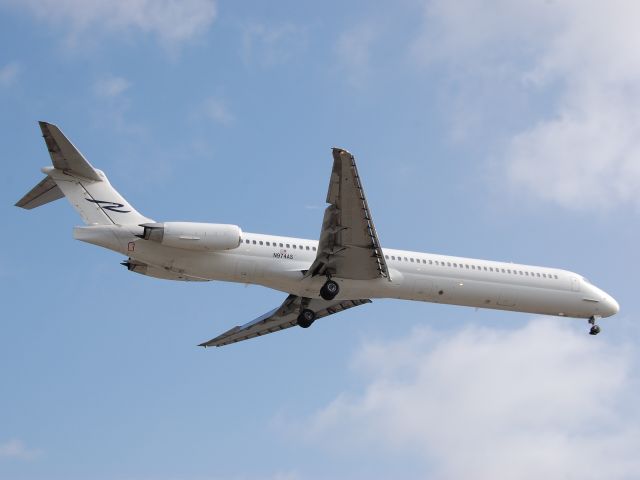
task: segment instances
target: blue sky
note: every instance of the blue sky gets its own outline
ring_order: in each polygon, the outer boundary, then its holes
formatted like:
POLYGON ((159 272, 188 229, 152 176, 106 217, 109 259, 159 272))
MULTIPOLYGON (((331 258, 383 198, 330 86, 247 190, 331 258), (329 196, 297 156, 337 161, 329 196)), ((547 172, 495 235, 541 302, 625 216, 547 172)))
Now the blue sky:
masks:
POLYGON ((640 434, 637 282, 640 173, 640 61, 637 55, 639 6, 631 1, 477 1, 326 2, 320 7, 298 2, 150 1, 0 0, 0 115, 5 173, 2 178, 0 281, 4 311, 0 325, 0 479, 175 479, 470 478, 638 478, 640 434), (582 273, 619 300, 621 314, 602 322, 603 334, 590 338, 586 322, 383 299, 317 323, 309 330, 295 329, 225 348, 206 351, 195 346, 234 325, 250 320, 281 303, 284 294, 257 287, 213 282, 201 285, 164 282, 126 272, 118 254, 73 241, 71 231, 81 220, 63 200, 27 213, 12 205, 42 177, 38 169, 50 163, 36 121, 55 122, 138 210, 154 219, 236 223, 246 231, 318 238, 331 164, 330 147, 341 146, 354 152, 383 246, 560 267, 582 273))

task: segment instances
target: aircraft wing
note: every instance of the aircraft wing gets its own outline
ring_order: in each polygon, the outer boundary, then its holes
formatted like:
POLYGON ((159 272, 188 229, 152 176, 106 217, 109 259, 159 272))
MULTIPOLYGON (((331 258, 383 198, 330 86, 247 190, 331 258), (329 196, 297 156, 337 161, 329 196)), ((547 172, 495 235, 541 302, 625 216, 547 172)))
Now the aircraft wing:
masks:
POLYGON ((334 162, 326 201, 330 204, 325 211, 320 237, 317 256, 305 276, 329 275, 341 278, 363 280, 382 277, 390 280, 390 276, 365 196, 353 155, 345 150, 334 148, 333 153, 334 162))
MULTIPOLYGON (((301 308, 302 296, 289 295, 282 305, 275 309, 242 326, 237 326, 210 340, 199 345, 205 347, 219 347, 275 332, 297 325, 297 318, 301 308)), ((316 319, 328 316, 356 306, 372 302, 368 299, 352 300, 336 300, 328 301, 321 299, 306 299, 309 303, 304 307, 315 311, 316 319)))

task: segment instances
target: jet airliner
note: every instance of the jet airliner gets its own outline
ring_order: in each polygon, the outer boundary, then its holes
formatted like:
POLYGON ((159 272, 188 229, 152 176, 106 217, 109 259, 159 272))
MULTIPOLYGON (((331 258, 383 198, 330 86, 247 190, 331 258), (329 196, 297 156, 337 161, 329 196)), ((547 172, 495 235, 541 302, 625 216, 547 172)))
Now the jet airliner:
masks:
POLYGON ((29 210, 66 196, 86 225, 74 228, 74 238, 112 250, 128 257, 122 263, 129 271, 162 279, 185 281, 208 281, 215 280, 262 285, 289 294, 281 305, 250 322, 232 328, 199 346, 222 346, 296 326, 308 328, 318 319, 368 303, 377 298, 390 298, 588 319, 591 336, 600 333, 599 319, 616 314, 620 309, 614 298, 577 273, 560 269, 383 248, 378 237, 353 155, 344 149, 333 148, 333 164, 319 240, 313 240, 246 232, 236 225, 173 221, 157 222, 139 213, 113 188, 102 171, 94 168, 55 125, 40 121, 40 126, 53 166, 43 168, 44 178, 15 205, 29 210))

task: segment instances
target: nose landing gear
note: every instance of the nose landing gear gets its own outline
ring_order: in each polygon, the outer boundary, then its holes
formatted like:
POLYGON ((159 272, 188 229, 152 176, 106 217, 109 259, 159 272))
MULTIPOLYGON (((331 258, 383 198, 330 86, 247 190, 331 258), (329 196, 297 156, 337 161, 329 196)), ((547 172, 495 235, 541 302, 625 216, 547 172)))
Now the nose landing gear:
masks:
POLYGON ((599 334, 601 330, 600 326, 595 323, 602 317, 595 315, 591 317, 590 317, 588 321, 591 326, 589 333, 591 335, 595 335, 599 334))

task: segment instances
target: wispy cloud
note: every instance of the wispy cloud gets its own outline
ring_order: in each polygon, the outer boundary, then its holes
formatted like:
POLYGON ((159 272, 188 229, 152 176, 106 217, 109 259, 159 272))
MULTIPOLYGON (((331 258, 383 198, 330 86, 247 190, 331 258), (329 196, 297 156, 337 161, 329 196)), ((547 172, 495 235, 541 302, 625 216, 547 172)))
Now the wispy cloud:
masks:
POLYGON ((203 103, 203 107, 202 112, 205 117, 219 124, 227 126, 231 124, 235 121, 235 117, 228 108, 227 104, 223 99, 215 97, 208 97, 203 103))
MULTIPOLYGON (((605 4, 596 0, 552 2, 528 0, 522 2, 467 0, 456 2, 433 0, 426 3, 426 18, 423 33, 413 50, 418 57, 456 71, 472 93, 466 97, 472 100, 459 113, 458 118, 483 116, 486 125, 493 122, 486 110, 507 109, 519 101, 519 95, 544 99, 548 108, 537 108, 537 121, 512 133, 506 144, 503 166, 506 177, 514 188, 529 193, 532 197, 555 203, 571 209, 600 210, 627 204, 640 205, 640 87, 640 60, 635 47, 640 41, 640 32, 634 20, 640 16, 640 4, 627 0, 615 0, 605 4), (508 81, 512 91, 503 88, 508 81)), ((508 125, 493 125, 495 129, 509 129, 508 125)))
POLYGON ((640 418, 636 408, 640 393, 633 389, 633 373, 639 365, 625 346, 608 343, 599 336, 597 343, 584 331, 577 332, 562 324, 565 320, 533 320, 527 327, 516 330, 501 330, 470 327, 445 337, 427 329, 418 329, 408 337, 396 341, 364 344, 354 359, 354 369, 364 378, 366 387, 360 392, 344 392, 315 414, 304 427, 316 442, 327 442, 344 452, 361 450, 410 455, 423 461, 426 477, 447 479, 464 478, 488 479, 501 478, 536 479, 540 478, 627 479, 640 477, 640 460, 636 452, 640 439, 640 418))
POLYGON ((361 86, 370 72, 370 66, 372 50, 375 41, 377 37, 376 33, 376 29, 371 22, 358 24, 347 30, 340 35, 337 41, 335 48, 341 65, 346 73, 348 81, 354 86, 361 86))
POLYGON ((31 460, 37 457, 41 453, 36 450, 28 449, 21 440, 12 439, 0 444, 0 459, 4 458, 8 459, 31 460))
POLYGON ((114 98, 120 95, 130 88, 131 84, 129 81, 121 77, 109 75, 96 81, 93 87, 94 92, 97 96, 114 98))
POLYGON ((8 87, 15 83, 20 73, 21 69, 20 65, 14 62, 5 65, 0 68, 0 87, 8 87))
POLYGON ((99 0, 0 0, 0 4, 18 9, 25 10, 42 21, 60 26, 69 34, 68 40, 75 41, 93 36, 98 32, 113 33, 136 31, 152 35, 168 46, 176 46, 201 34, 209 28, 216 16, 216 3, 212 0, 184 0, 180 1, 170 0, 113 0, 109 1, 99 0))
POLYGON ((269 25, 261 23, 250 23, 243 28, 243 48, 242 53, 245 64, 250 65, 258 65, 262 67, 272 67, 286 63, 306 49, 307 39, 307 34, 306 30, 298 26, 288 23, 277 25, 269 25))

